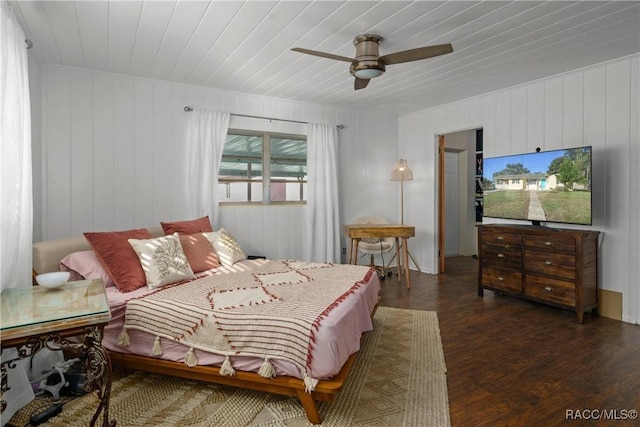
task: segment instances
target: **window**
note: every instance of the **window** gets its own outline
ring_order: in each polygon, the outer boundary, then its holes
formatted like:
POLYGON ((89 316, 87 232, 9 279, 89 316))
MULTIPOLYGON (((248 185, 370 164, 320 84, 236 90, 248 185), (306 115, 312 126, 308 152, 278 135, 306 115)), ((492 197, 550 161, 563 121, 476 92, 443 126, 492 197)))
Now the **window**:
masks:
POLYGON ((221 204, 242 203, 270 204, 281 203, 305 203, 307 187, 307 144, 305 135, 291 135, 235 130, 228 130, 218 175, 219 183, 219 200, 221 204))

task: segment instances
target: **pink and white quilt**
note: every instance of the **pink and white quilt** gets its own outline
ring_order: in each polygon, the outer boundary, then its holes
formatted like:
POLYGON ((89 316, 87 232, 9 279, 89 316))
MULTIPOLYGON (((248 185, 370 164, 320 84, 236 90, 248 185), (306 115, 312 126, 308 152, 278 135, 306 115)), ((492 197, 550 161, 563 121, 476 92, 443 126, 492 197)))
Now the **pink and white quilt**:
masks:
POLYGON ((163 342, 180 343, 188 349, 184 357, 185 364, 192 366, 198 364, 195 349, 226 357, 220 371, 220 375, 233 375, 235 371, 233 367, 234 358, 248 356, 264 360, 258 373, 266 378, 275 376, 272 360, 289 362, 298 367, 309 391, 313 390, 317 381, 308 374, 313 359, 317 333, 324 319, 346 299, 370 281, 375 272, 367 266, 328 264, 283 260, 265 262, 248 271, 242 271, 229 274, 216 274, 185 283, 167 286, 127 302, 122 330, 117 343, 123 347, 132 343, 128 330, 139 330, 155 336, 152 354, 159 357, 163 352, 163 342))

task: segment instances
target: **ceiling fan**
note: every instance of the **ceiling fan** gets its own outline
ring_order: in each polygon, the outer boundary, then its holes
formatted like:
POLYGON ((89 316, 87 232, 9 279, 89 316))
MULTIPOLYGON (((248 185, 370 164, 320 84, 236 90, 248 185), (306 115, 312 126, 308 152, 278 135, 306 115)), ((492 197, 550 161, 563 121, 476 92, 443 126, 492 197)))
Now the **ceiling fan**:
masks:
POLYGON ((451 44, 436 45, 417 48, 393 53, 381 56, 379 54, 379 45, 383 38, 373 34, 363 34, 355 37, 353 42, 356 48, 356 53, 355 58, 351 58, 343 56, 301 48, 292 48, 291 50, 302 53, 351 63, 350 72, 355 78, 354 89, 357 90, 367 87, 370 80, 383 74, 386 69, 386 65, 396 64, 415 61, 437 56, 453 52, 453 48, 451 44))

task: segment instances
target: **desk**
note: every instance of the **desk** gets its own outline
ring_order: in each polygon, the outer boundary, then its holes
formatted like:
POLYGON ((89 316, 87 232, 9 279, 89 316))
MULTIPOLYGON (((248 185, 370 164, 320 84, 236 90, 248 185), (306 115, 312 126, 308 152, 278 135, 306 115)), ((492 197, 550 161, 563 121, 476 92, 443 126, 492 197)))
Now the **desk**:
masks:
MULTIPOLYGON (((95 391, 100 402, 90 424, 94 426, 102 410, 102 427, 115 426, 115 421, 109 422, 108 416, 111 387, 111 363, 108 353, 101 344, 103 328, 110 321, 111 315, 102 280, 85 280, 83 281, 69 282, 56 289, 49 289, 39 286, 4 289, 0 295, 1 305, 0 339, 2 348, 16 347, 20 358, 28 357, 45 347, 54 350, 64 349, 74 357, 79 357, 84 362, 84 371, 87 377, 84 388, 87 393, 95 391), (82 336, 84 342, 77 342, 66 338, 82 336)), ((7 369, 15 368, 15 359, 1 363, 2 377, 2 392, 7 390, 7 369)), ((2 411, 7 403, 2 401, 2 411)))
POLYGON ((349 245, 349 264, 357 264, 358 246, 361 238, 377 238, 394 237, 396 245, 396 253, 398 261, 398 275, 399 281, 403 271, 406 279, 407 288, 410 288, 409 257, 407 239, 415 236, 415 227, 410 225, 398 224, 351 224, 343 226, 344 234, 351 239, 349 245), (399 239, 402 239, 402 258, 399 252, 399 239))

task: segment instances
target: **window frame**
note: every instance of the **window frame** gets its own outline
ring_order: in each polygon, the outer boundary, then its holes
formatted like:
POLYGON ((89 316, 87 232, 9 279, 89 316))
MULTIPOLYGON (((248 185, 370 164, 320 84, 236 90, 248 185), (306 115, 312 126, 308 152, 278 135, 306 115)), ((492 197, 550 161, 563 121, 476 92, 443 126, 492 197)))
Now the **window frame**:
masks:
MULTIPOLYGON (((308 200, 295 200, 271 201, 271 183, 281 181, 272 181, 271 176, 271 137, 276 138, 298 140, 307 143, 307 135, 282 133, 278 132, 248 130, 242 129, 228 128, 227 135, 234 135, 254 137, 262 137, 262 151, 261 155, 262 175, 261 183, 262 195, 262 200, 258 201, 227 201, 219 200, 219 206, 254 206, 277 205, 306 205, 308 200)), ((247 177, 233 180, 222 179, 218 170, 218 184, 228 184, 241 182, 245 182, 248 184, 257 182, 247 177)), ((251 185, 247 185, 247 195, 249 199, 251 195, 251 185)), ((301 185, 308 184, 308 175, 306 180, 299 181, 301 185)), ((221 159, 221 165, 224 160, 224 153, 221 159)), ((307 164, 307 157, 305 157, 305 167, 307 164)), ((253 157, 248 155, 248 159, 253 157)), ((302 193, 302 186, 300 190, 302 193)))

